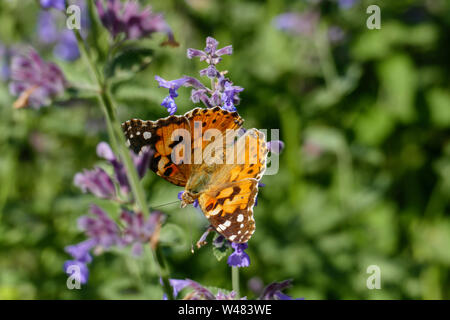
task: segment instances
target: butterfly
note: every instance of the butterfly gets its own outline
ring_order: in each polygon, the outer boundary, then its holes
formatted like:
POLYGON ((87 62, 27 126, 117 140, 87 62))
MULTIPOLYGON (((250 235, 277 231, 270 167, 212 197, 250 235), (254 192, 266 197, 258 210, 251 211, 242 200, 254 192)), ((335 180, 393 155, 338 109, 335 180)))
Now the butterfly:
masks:
POLYGON ((213 108, 196 108, 183 115, 173 115, 156 121, 133 119, 123 122, 122 127, 127 139, 127 143, 134 152, 139 153, 143 147, 148 146, 154 151, 150 164, 150 169, 169 182, 185 188, 181 198, 182 207, 197 201, 203 213, 215 230, 229 240, 236 243, 246 243, 255 231, 255 221, 253 215, 253 210, 258 192, 258 184, 265 171, 268 150, 264 133, 256 129, 242 129, 243 120, 237 112, 230 112, 217 107, 213 108))

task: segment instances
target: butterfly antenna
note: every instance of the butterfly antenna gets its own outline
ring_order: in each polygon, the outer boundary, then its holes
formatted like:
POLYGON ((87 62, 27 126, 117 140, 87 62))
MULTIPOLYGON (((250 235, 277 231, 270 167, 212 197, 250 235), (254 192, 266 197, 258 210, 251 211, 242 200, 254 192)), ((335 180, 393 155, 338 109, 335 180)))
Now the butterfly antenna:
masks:
POLYGON ((181 200, 177 200, 175 201, 170 202, 163 204, 158 205, 156 206, 149 206, 153 209, 158 208, 169 205, 177 203, 181 202, 179 201, 181 200))

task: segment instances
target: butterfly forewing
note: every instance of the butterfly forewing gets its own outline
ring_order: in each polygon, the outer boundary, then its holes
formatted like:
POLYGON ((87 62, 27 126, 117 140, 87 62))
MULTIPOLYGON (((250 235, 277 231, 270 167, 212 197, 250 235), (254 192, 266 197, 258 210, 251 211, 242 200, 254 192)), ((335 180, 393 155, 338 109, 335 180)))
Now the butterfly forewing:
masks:
POLYGON ((173 163, 172 152, 173 148, 179 143, 179 136, 173 134, 177 129, 184 130, 189 133, 190 127, 186 118, 182 116, 171 116, 157 121, 144 121, 136 119, 129 120, 122 124, 127 140, 131 148, 137 153, 146 145, 150 146, 155 151, 150 162, 150 169, 168 181, 179 186, 185 186, 190 174, 190 164, 178 163, 173 163))

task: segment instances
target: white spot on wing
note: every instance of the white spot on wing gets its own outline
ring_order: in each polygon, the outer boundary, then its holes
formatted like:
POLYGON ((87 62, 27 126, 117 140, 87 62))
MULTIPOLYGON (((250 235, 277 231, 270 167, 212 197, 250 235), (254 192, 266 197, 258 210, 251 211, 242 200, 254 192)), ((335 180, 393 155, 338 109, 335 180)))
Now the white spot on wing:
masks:
POLYGON ((236 235, 233 235, 229 237, 229 240, 232 241, 236 238, 236 235))
POLYGON ((243 214, 239 214, 237 218, 237 222, 242 222, 244 218, 243 214))
POLYGON ((146 140, 151 138, 151 133, 149 132, 144 132, 143 135, 144 139, 146 139, 146 140))

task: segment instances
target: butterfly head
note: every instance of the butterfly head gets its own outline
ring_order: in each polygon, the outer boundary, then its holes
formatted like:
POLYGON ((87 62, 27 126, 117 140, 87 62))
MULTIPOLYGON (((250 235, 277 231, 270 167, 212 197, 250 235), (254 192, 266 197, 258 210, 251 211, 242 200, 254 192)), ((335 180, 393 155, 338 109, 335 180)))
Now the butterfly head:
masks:
POLYGON ((195 200, 199 197, 199 193, 190 191, 184 191, 182 195, 181 196, 181 207, 183 208, 190 204, 194 203, 195 200))

